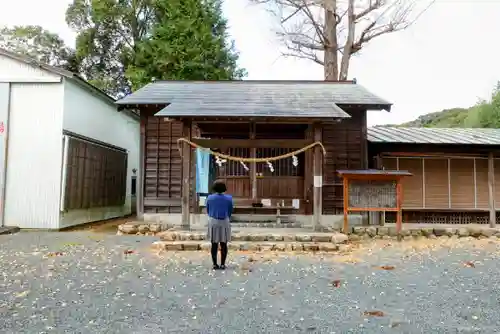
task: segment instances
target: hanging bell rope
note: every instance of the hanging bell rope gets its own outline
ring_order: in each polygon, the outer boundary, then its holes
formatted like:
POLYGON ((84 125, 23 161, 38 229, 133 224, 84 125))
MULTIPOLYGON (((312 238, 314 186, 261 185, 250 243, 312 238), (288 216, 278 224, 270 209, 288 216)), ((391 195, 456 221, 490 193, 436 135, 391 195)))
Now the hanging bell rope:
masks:
POLYGON ((177 141, 179 151, 182 157, 182 142, 188 143, 191 147, 196 148, 202 149, 207 151, 211 154, 222 159, 246 163, 253 163, 251 162, 260 163, 265 163, 275 161, 292 157, 304 152, 316 146, 320 146, 322 150, 323 156, 326 156, 326 150, 323 145, 320 141, 315 142, 304 147, 298 150, 290 152, 286 154, 281 155, 272 157, 256 158, 246 158, 236 157, 216 152, 208 148, 203 147, 185 138, 179 138, 177 141))

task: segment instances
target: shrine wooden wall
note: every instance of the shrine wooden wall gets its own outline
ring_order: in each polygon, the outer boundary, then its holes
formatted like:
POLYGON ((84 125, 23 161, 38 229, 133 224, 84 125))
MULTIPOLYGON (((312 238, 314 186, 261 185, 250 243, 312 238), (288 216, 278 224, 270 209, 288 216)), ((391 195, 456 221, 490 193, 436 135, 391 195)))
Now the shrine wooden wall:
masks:
POLYGON ((183 137, 181 122, 173 121, 166 122, 163 117, 141 115, 141 133, 144 142, 142 147, 144 152, 143 156, 144 160, 143 173, 144 177, 143 198, 144 213, 181 213, 182 160, 177 145, 177 139, 183 137))
MULTIPOLYGON (((488 175, 488 157, 468 157, 452 156, 450 157, 383 157, 383 168, 394 170, 407 170, 414 175, 403 180, 403 209, 425 209, 430 211, 448 209, 454 211, 466 210, 470 211, 477 210, 489 210, 488 175)), ((500 160, 495 158, 495 197, 496 209, 500 209, 500 160)))
MULTIPOLYGON (((177 145, 177 139, 184 137, 182 123, 178 121, 167 121, 162 117, 155 117, 153 112, 141 112, 141 129, 143 173, 142 203, 138 192, 139 206, 143 207, 144 213, 181 213, 182 173, 182 161, 177 145)), ((335 123, 322 124, 322 141, 327 153, 323 166, 323 177, 322 198, 323 214, 337 214, 342 212, 343 204, 342 182, 335 173, 340 169, 362 169, 367 167, 366 110, 346 110, 352 117, 335 123)), ((301 213, 312 214, 313 179, 312 174, 312 151, 299 156, 299 168, 290 168, 291 159, 275 164, 275 173, 269 173, 264 165, 257 166, 257 172, 263 175, 257 179, 258 198, 277 198, 292 199, 297 198, 303 201, 301 213)), ((244 173, 240 164, 231 162, 218 172, 218 176, 226 181, 229 191, 237 197, 251 197, 251 185, 248 173, 244 173)), ((303 139, 313 135, 307 131, 307 124, 296 124, 297 129, 281 129, 274 124, 257 125, 257 138, 268 138, 303 139)), ((230 128, 232 133, 227 135, 242 139, 248 138, 245 125, 232 124, 230 128)), ((292 149, 284 148, 258 149, 258 155, 280 155, 292 149)), ((217 138, 223 131, 219 130, 203 133, 201 123, 199 127, 193 126, 192 133, 217 138)), ((233 155, 248 156, 248 149, 235 149, 228 153, 233 155)))
MULTIPOLYGON (((410 222, 445 224, 489 224, 489 197, 488 174, 488 155, 493 152, 494 158, 494 195, 496 211, 500 211, 500 148, 489 145, 431 145, 372 143, 369 147, 371 157, 381 156, 381 165, 377 167, 374 159, 372 167, 376 167, 394 170, 406 170, 414 175, 403 179, 403 198, 404 222, 410 222)), ((496 214, 496 221, 500 224, 500 215, 496 214)), ((387 216, 388 222, 394 217, 387 216)))
POLYGON ((324 160, 322 198, 323 202, 323 214, 339 214, 343 212, 343 200, 342 181, 335 171, 345 169, 363 169, 367 167, 367 141, 366 137, 367 125, 366 110, 346 110, 352 118, 344 119, 337 123, 323 124, 322 141, 327 153, 326 159, 324 160))

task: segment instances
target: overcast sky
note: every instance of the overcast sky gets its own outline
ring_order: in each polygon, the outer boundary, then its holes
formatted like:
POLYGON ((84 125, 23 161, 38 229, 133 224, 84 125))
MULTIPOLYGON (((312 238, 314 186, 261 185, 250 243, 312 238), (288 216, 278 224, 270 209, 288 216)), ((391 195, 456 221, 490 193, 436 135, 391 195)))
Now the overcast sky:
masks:
MULTIPOLYGON (((480 98, 487 98, 500 75, 500 0, 437 0, 436 4, 421 17, 417 24, 406 31, 376 39, 353 61, 350 73, 361 84, 373 92, 395 104, 392 113, 372 112, 369 116, 369 124, 399 123, 413 119, 420 115, 453 107, 467 107, 474 104, 480 98)), ((248 79, 300 79, 321 80, 323 71, 320 66, 304 60, 283 59, 279 57, 279 44, 273 33, 273 19, 263 8, 248 4, 248 0, 225 0, 225 14, 231 26, 230 32, 241 54, 240 65, 248 70, 248 79)), ((74 33, 66 27, 64 16, 69 0, 52 0, 48 1, 34 0, 1 0, 0 25, 16 25, 35 24, 58 33, 70 44, 74 44, 74 33)))

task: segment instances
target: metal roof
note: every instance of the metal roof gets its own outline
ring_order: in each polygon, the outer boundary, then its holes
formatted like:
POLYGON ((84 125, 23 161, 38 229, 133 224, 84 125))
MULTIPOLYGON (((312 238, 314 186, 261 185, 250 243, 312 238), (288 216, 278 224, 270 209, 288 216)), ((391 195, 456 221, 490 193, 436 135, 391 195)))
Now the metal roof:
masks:
POLYGON ((410 171, 402 170, 384 170, 371 169, 367 170, 338 170, 337 173, 341 175, 379 175, 398 176, 411 176, 414 175, 409 172, 410 171))
MULTIPOLYGON (((91 84, 77 74, 59 67, 52 66, 41 62, 28 56, 12 52, 2 48, 0 48, 0 55, 36 68, 39 68, 53 74, 58 75, 72 81, 77 84, 81 86, 88 91, 96 94, 105 101, 110 104, 115 105, 116 99, 105 92, 101 89, 91 84)), ((128 115, 132 116, 132 118, 137 119, 138 115, 133 112, 127 112, 128 115)))
POLYGON ((500 145, 500 129, 472 128, 429 128, 407 127, 387 127, 373 127, 368 129, 368 140, 373 143, 394 143, 417 144, 457 144, 480 145, 500 145))
POLYGON ((116 99, 110 96, 105 92, 91 84, 77 74, 70 71, 65 70, 65 69, 45 64, 34 59, 28 56, 12 52, 2 48, 0 48, 0 55, 4 56, 13 60, 15 60, 34 67, 40 68, 51 73, 73 80, 82 85, 86 88, 99 94, 103 98, 107 100, 108 102, 115 103, 116 99))
POLYGON ((350 82, 298 81, 162 81, 149 84, 116 103, 122 105, 163 104, 167 106, 155 115, 160 116, 228 116, 295 117, 346 118, 350 116, 342 110, 342 105, 365 105, 369 109, 381 110, 390 108, 391 104, 371 93, 361 86, 350 82))

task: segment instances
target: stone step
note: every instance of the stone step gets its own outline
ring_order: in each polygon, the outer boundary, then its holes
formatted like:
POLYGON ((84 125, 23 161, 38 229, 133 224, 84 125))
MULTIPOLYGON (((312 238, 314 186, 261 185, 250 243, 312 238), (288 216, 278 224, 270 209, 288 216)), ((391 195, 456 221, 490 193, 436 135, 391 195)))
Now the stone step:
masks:
POLYGON ((231 222, 231 226, 234 227, 240 228, 245 227, 266 228, 300 228, 304 226, 301 223, 287 222, 278 223, 274 222, 275 223, 267 222, 256 222, 242 221, 238 221, 236 222, 231 222))
MULTIPOLYGON (((302 242, 248 242, 238 241, 236 242, 231 242, 227 245, 230 251, 269 251, 284 252, 288 251, 305 252, 347 252, 353 246, 349 244, 336 244, 329 242, 320 242, 316 243, 308 242, 300 243, 302 242)), ((209 251, 211 248, 211 244, 207 242, 197 241, 155 241, 152 246, 153 249, 163 251, 209 251)))
MULTIPOLYGON (((282 231, 276 230, 270 232, 264 231, 256 231, 234 230, 231 236, 231 241, 262 242, 314 242, 318 243, 322 242, 338 244, 347 242, 348 238, 347 235, 339 233, 326 233, 320 232, 306 233, 303 231, 299 231, 282 229, 282 231)), ((206 232, 174 231, 166 231, 157 234, 162 241, 206 241, 206 232)))

